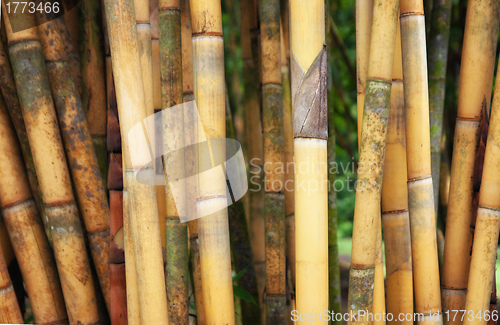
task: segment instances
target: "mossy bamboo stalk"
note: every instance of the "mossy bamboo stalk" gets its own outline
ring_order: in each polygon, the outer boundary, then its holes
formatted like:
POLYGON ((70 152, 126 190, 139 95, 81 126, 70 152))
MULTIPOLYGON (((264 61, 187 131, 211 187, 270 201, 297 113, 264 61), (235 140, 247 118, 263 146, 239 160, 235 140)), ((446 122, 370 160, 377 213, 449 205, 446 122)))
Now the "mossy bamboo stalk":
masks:
MULTIPOLYGON (((166 198, 166 275, 169 321, 174 324, 187 324, 189 320, 188 296, 188 246, 187 223, 181 223, 177 206, 168 182, 173 180, 165 177, 167 183, 165 192, 166 198)), ((181 40, 181 16, 179 0, 159 0, 159 36, 162 109, 169 109, 183 103, 182 53, 181 40)), ((164 128, 168 128, 181 135, 174 140, 163 138, 164 159, 170 161, 169 166, 171 170, 174 165, 177 169, 169 171, 182 179, 185 174, 184 156, 171 154, 172 148, 184 148, 184 118, 182 110, 176 110, 169 114, 171 119, 162 122, 164 128)))
MULTIPOLYGON (((402 64, 401 43, 400 32, 398 28, 394 58, 391 93, 391 103, 389 115, 387 140, 384 167, 384 174, 382 186, 382 218, 384 230, 386 266, 387 300, 387 313, 394 315, 413 313, 413 299, 412 266, 410 226, 408 203, 406 148, 406 139, 402 64)), ((412 319, 402 320, 395 318, 390 323, 395 324, 413 325, 412 319)))
POLYGON ((356 58, 357 92, 357 115, 358 151, 361 146, 361 134, 363 119, 364 102, 365 98, 366 81, 368 72, 368 63, 370 51, 370 43, 372 26, 373 12, 373 6, 374 0, 369 0, 365 1, 356 1, 355 5, 356 7, 355 11, 356 31, 356 58))
POLYGON ((240 28, 243 69, 244 97, 243 97, 245 116, 245 129, 247 141, 247 148, 249 163, 249 179, 250 183, 249 192, 250 215, 248 217, 251 244, 257 281, 259 296, 259 302, 264 321, 265 315, 265 307, 263 304, 263 295, 265 283, 265 238, 264 234, 265 230, 263 211, 264 199, 264 193, 262 189, 264 175, 263 172, 263 135, 259 96, 259 59, 254 56, 258 54, 258 31, 254 30, 257 28, 257 10, 252 1, 244 1, 240 2, 241 20, 240 28))
POLYGON ((8 22, 9 18, 22 20, 30 26, 34 26, 34 16, 25 13, 21 15, 4 16, 6 23, 10 54, 21 106, 36 169, 45 206, 45 213, 51 226, 55 257, 68 313, 71 324, 91 324, 99 321, 95 292, 81 225, 71 183, 52 98, 40 41, 36 29, 32 28, 13 33, 8 22), (29 83, 31 87, 24 87, 29 83))
MULTIPOLYGON (((225 138, 225 95, 223 43, 220 1, 214 0, 205 1, 197 0, 191 0, 190 5, 192 17, 193 53, 194 95, 204 130, 207 138, 225 138)), ((232 284, 227 209, 224 208, 216 212, 198 219, 199 242, 203 297, 205 314, 205 320, 207 324, 234 324, 235 320, 232 284)), ((204 205, 208 208, 222 200, 227 201, 225 179, 205 179, 199 178, 197 208, 203 213, 204 205)), ((207 158, 203 157, 201 163, 207 158)))
MULTIPOLYGON (((255 271, 249 237, 248 228, 243 201, 239 200, 228 207, 228 214, 230 233, 230 239, 232 251, 233 269, 238 273, 246 268, 246 270, 237 282, 239 286, 246 290, 257 302, 258 295, 255 271)), ((241 324, 256 325, 261 324, 261 315, 259 305, 251 302, 240 299, 240 306, 241 324)), ((235 139, 236 135, 233 118, 231 112, 229 98, 226 91, 226 136, 231 139, 235 139)), ((232 158, 227 156, 226 160, 232 158)))
POLYGON ((442 324, 442 313, 437 318, 434 313, 441 313, 441 303, 439 287, 439 268, 437 252, 436 232, 431 171, 430 148, 429 115, 428 87, 424 14, 422 1, 402 0, 400 10, 400 17, 403 64, 403 76, 406 128, 406 143, 408 190, 408 197, 412 251, 412 261, 414 285, 415 311, 424 315, 423 319, 418 320, 419 324, 425 323, 442 324))
MULTIPOLYGON (((377 261, 376 256, 380 254, 381 247, 380 230, 380 205, 384 158, 390 102, 393 63, 397 25, 398 1, 380 2, 374 0, 373 9, 373 25, 370 43, 378 45, 370 47, 364 103, 359 165, 357 178, 359 182, 357 188, 354 214, 352 252, 349 284, 348 305, 354 314, 361 310, 371 312, 381 312, 375 310, 377 306, 374 302, 374 285, 380 287, 380 282, 374 282, 377 261)), ((365 323, 370 321, 366 316, 350 320, 351 323, 365 323)))
POLYGON ((112 325, 123 325, 128 324, 127 319, 127 301, 126 278, 126 272, 124 248, 123 208, 123 192, 119 190, 109 190, 110 212, 110 236, 111 236, 109 252, 110 274, 110 317, 112 325))
MULTIPOLYGON (((190 0, 180 0, 181 20, 181 35, 182 57, 183 100, 186 103, 194 100, 193 87, 193 57, 192 34, 190 0)), ((200 262, 199 250, 198 229, 198 220, 188 221, 188 230, 190 254, 193 278, 193 284, 197 318, 197 325, 205 325, 205 314, 203 300, 202 284, 200 262)), ((195 150, 188 150, 185 152, 186 158, 186 173, 190 175, 194 173, 195 169, 194 160, 195 150)), ((196 215, 196 205, 192 205, 188 207, 189 215, 196 215)), ((192 142, 195 135, 189 132, 185 134, 185 140, 192 142)), ((196 184, 192 184, 193 192, 196 188, 196 184)), ((185 116, 185 120, 189 123, 189 117, 185 116)))
MULTIPOLYGON (((79 207, 84 223, 91 250, 92 256, 106 304, 109 312, 109 271, 108 256, 110 235, 109 230, 109 208, 106 194, 100 173, 98 161, 94 150, 91 136, 82 106, 82 103, 71 72, 71 68, 64 49, 63 40, 56 26, 56 21, 50 21, 38 26, 47 72, 51 87, 64 146, 66 153, 79 207)), ((60 24, 64 24, 61 18, 58 18, 60 24)))
POLYGON ((80 33, 79 37, 80 43, 74 42, 79 45, 81 62, 82 94, 81 98, 83 109, 87 118, 89 129, 103 182, 106 190, 107 168, 106 125, 107 105, 105 72, 106 74, 105 58, 102 39, 103 35, 101 0, 85 0, 78 6, 80 10, 79 14, 80 18, 80 33))
POLYGON ((41 324, 67 322, 67 316, 57 270, 48 241, 45 235, 45 231, 30 189, 27 175, 23 166, 23 159, 19 149, 17 137, 12 127, 2 96, 0 94, 0 135, 2 139, 0 143, 0 151, 5 154, 0 156, 0 204, 3 219, 6 223, 7 229, 21 270, 32 308, 35 321, 41 324))
MULTIPOLYGON (((25 127, 14 78, 10 62, 3 42, 0 42, 0 89, 2 93, 13 124, 15 128, 20 144, 32 193, 41 216, 44 216, 39 183, 36 173, 28 138, 25 127)), ((45 232, 50 244, 51 242, 50 228, 46 218, 41 218, 45 228, 45 232)))
MULTIPOLYGON (((328 87, 328 140, 327 144, 328 156, 328 182, 329 186, 328 191, 328 251, 329 289, 329 310, 337 313, 341 313, 341 290, 340 273, 337 224, 338 222, 337 205, 337 200, 336 191, 334 186, 336 178, 336 173, 331 169, 335 164, 335 145, 336 147, 334 118, 335 114, 334 104, 334 98, 336 94, 333 88, 334 86, 332 82, 328 87)), ((331 65, 334 61, 333 57, 334 53, 334 49, 331 36, 331 31, 326 28, 327 52, 327 61, 331 65)), ((330 324, 337 325, 341 325, 341 321, 335 318, 330 321, 330 324)), ((327 11, 329 11, 332 1, 328 1, 327 11)), ((332 18, 329 15, 328 21, 332 18)), ((329 73, 332 68, 329 66, 329 73)))
POLYGON ((284 186, 285 177, 283 169, 284 159, 283 103, 281 80, 280 4, 279 0, 260 0, 259 13, 261 28, 260 40, 261 44, 261 54, 262 95, 264 134, 264 166, 268 166, 265 170, 264 191, 265 245, 266 263, 266 324, 286 324, 286 280, 285 233, 284 186))
POLYGON ((0 292, 0 323, 7 324, 23 324, 24 322, 14 289, 12 285, 11 279, 9 275, 7 266, 2 249, 0 249, 0 288, 2 289, 0 292))
POLYGON ((328 136, 327 113, 325 26, 325 11, 324 0, 307 1, 292 0, 290 4, 290 31, 291 37, 290 58, 292 90, 292 123, 294 138, 295 176, 296 274, 296 308, 299 313, 321 313, 328 308, 328 229, 327 140, 328 136))
MULTIPOLYGON (((472 216, 473 176, 474 164, 479 137, 479 129, 482 110, 489 107, 490 102, 498 32, 500 9, 500 4, 495 1, 468 1, 459 83, 458 107, 451 167, 451 179, 446 224, 444 256, 442 274, 442 284, 443 306, 445 310, 464 310, 467 284, 470 264, 470 253, 472 245, 473 228, 471 229, 472 216)), ((461 317, 458 317, 449 324, 461 324, 461 317)))
POLYGON ((466 313, 463 320, 464 324, 487 324, 490 309, 490 299, 495 270, 496 256, 496 249, 499 235, 500 223, 500 208, 498 204, 498 200, 500 185, 500 179, 497 166, 500 162, 500 142, 498 141, 500 132, 500 79, 497 78, 494 95, 489 129, 484 160, 483 171, 475 228, 467 290, 465 307, 466 313))
MULTIPOLYGON (((131 155, 136 153, 133 143, 129 143, 128 134, 131 128, 137 123, 141 123, 147 116, 146 97, 145 88, 143 84, 143 78, 135 18, 134 5, 131 0, 125 0, 117 2, 106 0, 105 4, 108 30, 119 114, 120 127, 122 135, 122 148, 126 188, 128 199, 127 205, 128 215, 124 214, 124 220, 130 222, 131 233, 137 279, 141 324, 166 324, 168 320, 166 306, 166 294, 163 267, 157 204, 155 189, 150 186, 140 183, 135 179, 134 168, 140 167, 132 165, 131 155)), ((147 164, 141 171, 152 178, 154 174, 154 166, 147 164)), ((126 244, 126 252, 131 246, 126 244)))
POLYGON ((429 94, 430 120, 431 146, 431 168, 432 172, 435 212, 437 215, 439 200, 439 182, 440 170, 443 115, 445 94, 446 72, 448 53, 451 13, 452 4, 451 0, 434 0, 432 13, 430 35, 428 43, 429 94))

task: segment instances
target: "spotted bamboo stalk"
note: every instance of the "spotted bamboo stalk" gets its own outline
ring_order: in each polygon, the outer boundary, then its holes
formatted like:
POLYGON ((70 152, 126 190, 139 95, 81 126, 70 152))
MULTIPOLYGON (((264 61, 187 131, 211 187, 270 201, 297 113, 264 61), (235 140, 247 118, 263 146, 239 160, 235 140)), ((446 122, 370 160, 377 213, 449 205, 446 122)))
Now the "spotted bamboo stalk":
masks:
MULTIPOLYGON (((465 27, 459 83, 458 107, 451 167, 451 179, 446 224, 444 255, 441 285, 444 311, 463 310, 465 305, 467 284, 469 274, 473 231, 471 227, 472 217, 473 177, 474 164, 479 138, 479 129, 482 110, 489 107, 490 101, 498 33, 500 5, 497 1, 468 1, 465 27)), ((456 317, 450 324, 461 324, 461 317, 456 317)))
POLYGON ((25 286, 32 308, 35 321, 41 324, 67 322, 67 316, 60 283, 55 263, 49 243, 45 235, 45 231, 32 195, 27 175, 23 165, 23 160, 16 135, 11 123, 6 106, 0 94, 0 135, 2 139, 0 143, 0 149, 3 154, 0 157, 0 206, 5 223, 22 273, 25 286))
POLYGON ((42 198, 45 206, 45 213, 50 223, 56 261, 69 318, 71 323, 93 324, 99 320, 95 292, 81 225, 76 204, 73 194, 70 176, 66 162, 61 136, 59 130, 41 45, 36 28, 31 28, 13 34, 8 21, 12 18, 15 24, 21 20, 29 26, 34 26, 34 16, 26 14, 20 15, 3 16, 6 22, 10 56, 24 118, 42 194, 42 198), (33 85, 29 88, 22 86, 28 83, 33 85))
POLYGON ((82 87, 81 65, 80 60, 80 54, 78 49, 79 39, 79 29, 78 25, 79 17, 78 8, 74 7, 69 13, 64 15, 62 20, 57 20, 57 24, 64 41, 65 50, 68 56, 68 59, 70 63, 73 76, 79 93, 81 93, 82 87), (68 25, 66 25, 66 21, 68 21, 68 25))

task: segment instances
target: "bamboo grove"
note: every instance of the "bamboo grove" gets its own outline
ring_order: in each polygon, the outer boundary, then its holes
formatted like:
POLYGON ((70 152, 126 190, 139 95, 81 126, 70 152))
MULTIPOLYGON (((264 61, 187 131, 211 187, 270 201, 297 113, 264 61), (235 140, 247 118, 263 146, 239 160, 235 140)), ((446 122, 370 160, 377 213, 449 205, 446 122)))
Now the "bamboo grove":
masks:
POLYGON ((496 270, 500 225, 500 116, 499 42, 500 4, 497 0, 101 0, 25 2, 1 1, 0 42, 0 324, 190 324, 209 325, 320 324, 407 325, 411 324, 490 325, 498 323, 496 270))

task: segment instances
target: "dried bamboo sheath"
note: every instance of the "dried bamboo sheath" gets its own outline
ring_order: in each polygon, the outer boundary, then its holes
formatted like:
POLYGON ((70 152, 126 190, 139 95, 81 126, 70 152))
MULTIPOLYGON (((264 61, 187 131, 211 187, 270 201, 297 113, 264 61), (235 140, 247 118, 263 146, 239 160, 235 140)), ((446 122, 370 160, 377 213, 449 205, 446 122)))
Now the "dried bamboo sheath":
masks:
MULTIPOLYGON (((76 194, 88 237, 94 262, 106 304, 109 311, 109 268, 108 261, 109 239, 109 208, 106 194, 103 185, 97 158, 93 149, 92 139, 82 106, 81 100, 75 85, 70 66, 64 51, 63 41, 54 22, 50 21, 47 23, 39 26, 39 32, 46 63, 46 67, 51 86, 64 145, 69 163, 76 194)), ((59 24, 65 24, 59 17, 59 24)))
MULTIPOLYGON (((463 310, 465 305, 467 282, 469 276, 470 254, 472 243, 472 231, 471 227, 472 217, 473 176, 474 164, 479 137, 479 129, 482 110, 489 107, 490 100, 498 32, 500 9, 498 1, 485 1, 477 0, 468 2, 460 75, 458 107, 451 172, 450 195, 448 203, 442 281, 443 306, 445 310, 463 310)), ((462 323, 457 318, 453 324, 462 323)))
MULTIPOLYGON (((45 206, 45 212, 51 226, 54 251, 69 318, 71 323, 91 324, 99 321, 93 282, 83 236, 83 232, 78 215, 78 211, 73 196, 70 177, 67 167, 62 143, 45 67, 42 50, 36 29, 32 28, 14 34, 6 23, 9 42, 9 49, 21 105, 35 165, 39 179, 42 196, 45 206)), ((30 26, 34 26, 34 17, 25 13, 22 17, 14 15, 13 19, 24 19, 30 26)))
POLYGON ((410 220, 415 301, 415 311, 424 314, 424 320, 419 320, 419 323, 442 323, 442 315, 438 318, 430 314, 441 313, 441 303, 439 287, 439 276, 434 208, 434 202, 431 173, 428 96, 426 51, 425 40, 425 25, 423 12, 422 1, 405 1, 401 1, 401 33, 404 79, 404 92, 406 123, 406 140, 408 191, 408 199, 410 220))
MULTIPOLYGON (((166 275, 169 321, 174 324, 187 324, 189 319, 188 300, 188 245, 187 224, 180 221, 178 212, 174 198, 167 181, 176 181, 166 177, 167 184, 165 193, 166 197, 166 275)), ((182 55, 181 38, 181 16, 179 0, 159 0, 159 35, 161 90, 162 109, 167 109, 183 103, 182 55)), ((175 147, 184 148, 184 120, 183 111, 178 109, 169 115, 173 118, 162 122, 163 126, 182 136, 176 137, 176 143, 172 143, 171 139, 164 138, 163 143, 164 153, 172 152, 175 147)), ((181 179, 185 176, 185 160, 183 155, 164 154, 164 159, 170 161, 167 168, 178 167, 170 171, 181 179)))
MULTIPOLYGON (((133 1, 124 0, 117 3, 106 0, 105 5, 114 76, 122 137, 122 147, 127 194, 124 193, 124 201, 128 211, 128 215, 124 213, 124 224, 130 221, 130 226, 137 279, 141 324, 164 324, 168 322, 166 307, 166 294, 162 258, 162 254, 155 189, 148 185, 142 184, 135 179, 134 169, 141 166, 132 166, 131 153, 138 154, 134 143, 130 143, 128 137, 129 130, 137 123, 141 123, 147 115, 145 89, 142 82, 143 78, 137 36, 133 1)), ((152 179, 154 175, 154 169, 152 164, 145 165, 141 172, 152 179)), ((128 268, 127 252, 130 248, 130 244, 126 241, 125 248, 126 262, 128 268)), ((138 312, 128 309, 128 316, 136 316, 138 312)))
POLYGON ((42 324, 51 323, 55 324, 67 322, 67 316, 56 267, 49 244, 47 240, 43 226, 30 190, 27 176, 23 168, 23 159, 19 150, 17 138, 10 121, 2 96, 0 96, 0 136, 2 140, 0 144, 0 149, 3 154, 0 157, 0 206, 2 210, 2 217, 6 224, 21 270, 36 322, 42 324))

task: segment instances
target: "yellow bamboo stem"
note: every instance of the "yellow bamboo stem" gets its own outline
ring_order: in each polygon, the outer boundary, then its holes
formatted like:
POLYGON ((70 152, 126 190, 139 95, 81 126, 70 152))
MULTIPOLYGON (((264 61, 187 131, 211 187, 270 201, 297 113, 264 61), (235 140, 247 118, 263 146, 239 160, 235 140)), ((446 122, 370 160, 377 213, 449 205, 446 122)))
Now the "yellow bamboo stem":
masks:
MULTIPOLYGON (((190 5, 192 17, 193 52, 194 95, 202 123, 207 139, 216 138, 225 138, 225 89, 221 6, 218 0, 191 0, 190 5)), ((231 272, 231 266, 227 209, 224 208, 216 212, 198 219, 200 257, 205 318, 207 324, 234 324, 235 320, 231 272)), ((203 178, 199 177, 197 207, 202 214, 205 208, 227 201, 225 178, 203 178)), ((211 164, 205 156, 200 163, 211 164)))
POLYGON ((10 27, 9 19, 15 23, 23 22, 30 26, 35 26, 34 15, 25 14, 4 15, 9 43, 9 48, 20 101, 33 157, 45 206, 45 213, 51 226, 54 252, 69 319, 71 324, 90 324, 98 322, 99 318, 93 281, 77 208, 74 198, 72 186, 52 98, 41 46, 36 29, 32 28, 14 33, 10 27), (22 86, 28 82, 32 84, 28 90, 22 86))
POLYGON ((382 218, 384 229, 387 287, 387 312, 396 316, 390 323, 394 324, 409 325, 413 324, 412 319, 399 320, 397 315, 409 313, 413 315, 413 294, 410 228, 408 207, 406 147, 406 140, 402 62, 400 29, 398 25, 395 50, 391 94, 391 105, 389 114, 386 153, 384 165, 384 174, 382 188, 382 218))
MULTIPOLYGON (((134 146, 138 144, 129 142, 128 134, 132 127, 138 123, 142 123, 148 114, 146 96, 141 68, 141 56, 139 50, 140 42, 138 41, 134 9, 134 3, 130 0, 125 0, 117 2, 106 0, 105 5, 117 100, 122 141, 122 146, 124 169, 128 200, 128 216, 131 228, 138 288, 141 324, 167 324, 168 320, 166 306, 166 294, 162 258, 162 253, 155 188, 138 182, 134 174, 134 168, 143 167, 141 172, 153 180, 154 174, 154 167, 151 163, 144 166, 134 166, 131 159, 131 155, 138 155, 140 151, 134 146)), ((145 157, 136 156, 140 159, 145 157)))
POLYGON ((466 313, 464 317, 464 324, 468 325, 475 324, 485 325, 490 319, 494 319, 495 314, 490 312, 490 301, 491 289, 494 278, 497 246, 500 226, 500 206, 497 201, 500 189, 500 175, 497 167, 500 162, 500 144, 499 140, 500 134, 500 78, 496 78, 496 82, 485 154, 479 199, 474 236, 465 307, 466 313))
MULTIPOLYGON (((444 311, 463 310, 465 305, 467 284, 470 264, 473 231, 471 227, 472 217, 473 177, 474 164, 479 137, 480 120, 483 109, 488 109, 490 101, 499 23, 500 7, 497 1, 476 1, 468 1, 460 75, 457 118, 451 167, 451 178, 447 211, 444 253, 442 276, 442 290, 444 311)), ((462 324, 460 314, 455 320, 451 319, 449 325, 462 324)))
POLYGON ((51 249, 48 242, 29 186, 29 182, 24 167, 24 162, 18 144, 17 136, 12 128, 9 116, 1 95, 0 96, 0 136, 2 140, 0 144, 0 151, 4 154, 0 156, 0 204, 3 219, 6 223, 7 229, 16 254, 36 322, 42 324, 68 322, 60 284, 55 263, 53 259, 51 249))
POLYGON ((5 260, 2 249, 0 249, 0 323, 7 324, 23 324, 24 322, 14 289, 10 278, 5 260))
POLYGON ((424 16, 423 11, 423 4, 421 0, 404 0, 401 3, 400 16, 403 64, 404 77, 403 75, 406 124, 406 143, 409 211, 410 218, 415 304, 415 312, 424 314, 423 318, 417 320, 419 324, 427 323, 442 324, 442 314, 437 317, 434 313, 441 313, 441 303, 439 285, 439 268, 437 252, 436 232, 431 170, 429 121, 429 105, 424 16))

